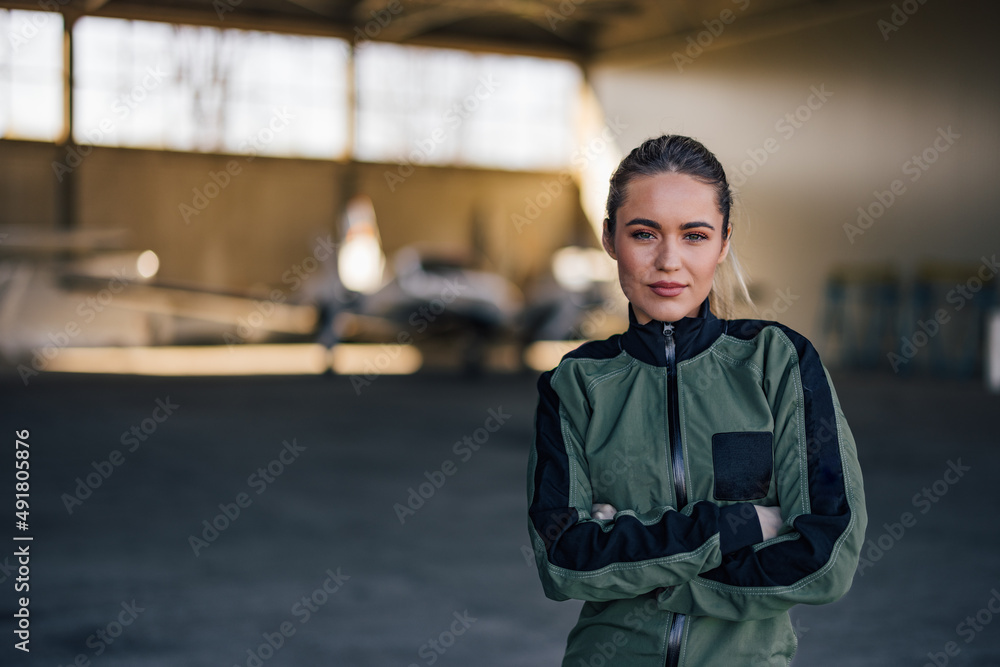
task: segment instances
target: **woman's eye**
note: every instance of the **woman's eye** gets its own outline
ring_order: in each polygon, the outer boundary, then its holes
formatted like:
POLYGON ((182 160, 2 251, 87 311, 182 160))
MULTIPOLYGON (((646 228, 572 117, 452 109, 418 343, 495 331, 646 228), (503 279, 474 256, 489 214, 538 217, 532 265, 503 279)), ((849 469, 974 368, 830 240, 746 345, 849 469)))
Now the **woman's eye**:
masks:
POLYGON ((692 232, 694 233, 689 233, 685 235, 686 239, 694 241, 699 241, 706 240, 707 236, 700 233, 696 233, 692 232))
POLYGON ((632 236, 637 239, 644 240, 653 238, 653 234, 651 232, 644 230, 638 230, 633 232, 632 236))

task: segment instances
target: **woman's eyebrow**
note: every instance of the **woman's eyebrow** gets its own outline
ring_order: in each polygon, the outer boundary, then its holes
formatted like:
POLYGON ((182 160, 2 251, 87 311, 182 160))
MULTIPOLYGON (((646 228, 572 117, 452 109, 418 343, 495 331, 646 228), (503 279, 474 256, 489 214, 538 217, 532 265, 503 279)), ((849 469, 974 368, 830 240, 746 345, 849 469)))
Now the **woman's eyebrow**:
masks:
POLYGON ((660 224, 652 220, 647 219, 643 218, 634 218, 625 224, 625 226, 629 226, 640 225, 651 227, 655 229, 660 230, 661 228, 660 224))
MULTIPOLYGON (((647 226, 659 230, 661 229, 661 225, 655 221, 643 218, 636 218, 627 222, 624 226, 631 226, 638 225, 647 226)), ((681 224, 679 228, 680 230, 684 230, 701 227, 707 228, 714 231, 715 227, 709 223, 702 221, 694 221, 681 224)))

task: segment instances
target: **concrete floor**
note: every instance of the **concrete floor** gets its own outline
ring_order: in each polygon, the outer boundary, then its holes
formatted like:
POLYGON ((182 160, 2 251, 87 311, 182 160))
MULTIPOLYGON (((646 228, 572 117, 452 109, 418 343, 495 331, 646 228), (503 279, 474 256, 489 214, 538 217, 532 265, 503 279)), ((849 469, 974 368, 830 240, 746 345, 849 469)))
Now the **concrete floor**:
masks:
MULTIPOLYGON (((533 375, 494 376, 475 381, 441 375, 378 378, 358 394, 347 377, 172 380, 46 375, 24 387, 15 376, 0 380, 5 457, 13 460, 12 431, 31 430, 31 659, 14 650, 6 629, 0 664, 135 666, 444 666, 557 665, 580 603, 545 600, 533 566, 526 558, 525 465, 536 398, 533 375), (426 472, 441 485, 402 523, 395 506, 427 481, 426 472), (95 472, 94 462, 109 475, 81 502, 65 507, 77 484, 95 472), (490 409, 511 416, 483 442, 490 409), (479 450, 454 445, 466 436, 483 441, 479 450), (117 449, 119 466, 101 465, 117 449), (206 539, 195 556, 191 535, 206 539), (201 535, 213 519, 222 530, 201 535), (146 440, 130 440, 133 425, 146 440), (166 416, 156 401, 174 405, 166 416)), ((801 639, 795 666, 924 665, 938 652, 937 665, 1000 665, 1000 624, 986 606, 1000 585, 998 399, 972 384, 834 373, 837 388, 860 447, 870 513, 869 538, 884 545, 847 596, 834 605, 792 611, 801 639), (939 501, 915 504, 913 496, 934 485, 958 461, 969 468, 955 484, 938 483, 939 501), (897 539, 885 529, 906 511, 916 519, 897 539), (959 624, 979 614, 980 631, 959 624)), ((0 606, 8 623, 15 604, 11 576, 1 572, 0 606)), ((12 473, 0 485, 9 500, 12 473)))

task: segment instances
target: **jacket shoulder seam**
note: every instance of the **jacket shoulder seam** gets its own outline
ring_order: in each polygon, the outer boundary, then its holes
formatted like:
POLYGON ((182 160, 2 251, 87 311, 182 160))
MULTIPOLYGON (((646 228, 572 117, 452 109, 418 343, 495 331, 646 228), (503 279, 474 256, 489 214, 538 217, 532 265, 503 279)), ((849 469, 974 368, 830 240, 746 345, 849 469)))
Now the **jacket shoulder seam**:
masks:
POLYGON ((633 358, 624 366, 615 370, 596 377, 588 383, 586 389, 588 393, 599 384, 618 375, 626 372, 630 369, 638 362, 633 358))
POLYGON ((552 370, 552 382, 555 382, 556 378, 561 374, 564 369, 571 365, 588 364, 604 364, 612 362, 627 354, 623 350, 613 356, 605 357, 571 357, 565 358, 552 370))
POLYGON ((714 345, 710 350, 713 355, 721 358, 732 365, 749 367, 760 380, 762 380, 764 376, 763 370, 755 363, 749 360, 739 360, 717 349, 714 345))

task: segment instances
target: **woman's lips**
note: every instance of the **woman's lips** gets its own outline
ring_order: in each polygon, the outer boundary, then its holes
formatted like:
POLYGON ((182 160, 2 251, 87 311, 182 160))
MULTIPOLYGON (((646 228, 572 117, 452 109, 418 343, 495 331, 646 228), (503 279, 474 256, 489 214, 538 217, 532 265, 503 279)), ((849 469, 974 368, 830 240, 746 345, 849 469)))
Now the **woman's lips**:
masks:
POLYGON ((660 296, 667 297, 673 297, 680 294, 686 286, 675 283, 656 283, 649 286, 653 292, 660 296))

